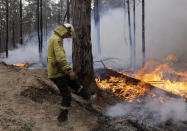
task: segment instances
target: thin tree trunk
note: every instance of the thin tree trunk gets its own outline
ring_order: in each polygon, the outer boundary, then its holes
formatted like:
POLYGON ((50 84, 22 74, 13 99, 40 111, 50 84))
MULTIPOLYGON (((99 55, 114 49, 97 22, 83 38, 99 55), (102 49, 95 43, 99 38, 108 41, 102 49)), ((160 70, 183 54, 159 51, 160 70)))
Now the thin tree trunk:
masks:
POLYGON ((127 1, 128 5, 128 22, 129 30, 129 34, 130 48, 130 54, 131 52, 130 57, 130 67, 132 67, 133 61, 133 47, 132 40, 131 27, 131 21, 130 8, 130 0, 127 1))
POLYGON ((40 0, 37 0, 37 28, 38 36, 39 50, 39 54, 40 52, 40 42, 41 44, 40 35, 40 16, 39 18, 40 14, 39 16, 40 12, 39 14, 40 9, 39 11, 40 5, 39 7, 40 0))
POLYGON ((22 25, 22 0, 20 0, 20 44, 23 45, 23 35, 22 28, 23 30, 22 25))
POLYGON ((43 4, 42 0, 40 0, 40 41, 41 39, 40 44, 40 53, 39 51, 40 57, 40 61, 42 61, 42 55, 43 41, 43 14, 42 7, 43 9, 43 4))
POLYGON ((133 68, 137 67, 136 66, 136 0, 133 0, 133 15, 134 21, 133 25, 134 29, 133 27, 134 31, 133 34, 134 32, 133 46, 133 68))
POLYGON ((43 1, 41 0, 40 3, 40 27, 41 35, 40 33, 41 43, 41 53, 42 53, 43 39, 43 1))
POLYGON ((95 0, 94 5, 95 9, 94 7, 94 16, 96 31, 97 40, 98 50, 98 54, 100 60, 101 58, 101 51, 100 36, 100 19, 99 8, 100 4, 99 0, 95 0))
POLYGON ((15 37, 15 23, 13 19, 13 27, 12 36, 13 48, 16 48, 15 37))
POLYGON ((73 0, 72 10, 73 20, 73 25, 75 30, 75 34, 76 34, 73 38, 73 53, 72 57, 73 61, 73 68, 74 72, 76 72, 80 80, 84 87, 91 88, 91 90, 93 89, 92 86, 92 84, 94 80, 93 61, 92 51, 91 36, 91 0, 73 0))
POLYGON ((67 23, 70 23, 70 5, 69 2, 70 4, 69 0, 67 0, 67 23))
POLYGON ((143 59, 143 67, 145 64, 145 56, 146 58, 145 53, 145 2, 146 1, 142 0, 142 49, 143 57, 142 55, 143 59))
POLYGON ((9 4, 8 0, 6 2, 6 50, 5 48, 6 52, 6 56, 8 59, 8 51, 9 37, 9 9, 8 4, 9 4))
POLYGON ((1 47, 2 41, 1 37, 2 39, 1 33, 1 29, 0 32, 0 54, 2 49, 1 50, 2 45, 1 47))
POLYGON ((63 22, 62 23, 64 23, 66 19, 66 17, 69 17, 69 18, 67 18, 67 22, 70 23, 70 16, 67 16, 71 14, 69 13, 70 11, 69 10, 70 10, 70 5, 71 5, 72 0, 69 1, 68 5, 67 5, 67 9, 63 19, 63 22), (68 19, 69 19, 69 20, 68 19), (68 21, 69 21, 69 22, 68 21))
POLYGON ((45 26, 46 30, 45 36, 46 38, 46 44, 47 42, 48 29, 48 18, 46 16, 46 28, 45 26))

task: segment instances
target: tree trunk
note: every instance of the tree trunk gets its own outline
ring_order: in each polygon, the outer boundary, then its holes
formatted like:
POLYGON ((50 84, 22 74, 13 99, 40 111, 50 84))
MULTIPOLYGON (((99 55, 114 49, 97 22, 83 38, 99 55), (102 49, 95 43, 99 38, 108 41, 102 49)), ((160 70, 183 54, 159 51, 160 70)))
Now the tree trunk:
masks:
POLYGON ((143 59, 143 67, 145 64, 145 4, 144 0, 142 0, 142 49, 143 57, 142 55, 143 59))
POLYGON ((130 58, 130 67, 132 67, 133 63, 133 47, 132 40, 131 27, 131 21, 130 8, 130 0, 127 1, 128 5, 127 3, 128 7, 128 22, 129 30, 129 34, 130 48, 130 53, 131 51, 130 58))
POLYGON ((37 18, 37 28, 38 36, 39 50, 40 53, 40 40, 41 42, 40 37, 40 20, 39 13, 40 9, 39 11, 39 6, 40 0, 37 0, 37 12, 36 10, 37 18))
POLYGON ((9 4, 8 0, 6 0, 6 50, 5 48, 6 52, 6 56, 8 59, 8 51, 9 37, 9 9, 8 4, 9 4))
POLYGON ((67 0, 67 23, 70 23, 70 11, 69 8, 70 10, 70 6, 69 2, 70 4, 69 0, 67 0))
POLYGON ((101 56, 102 58, 101 53, 100 36, 100 15, 99 11, 100 1, 99 0, 95 0, 94 5, 94 16, 96 31, 97 41, 98 49, 98 53, 99 59, 102 59, 101 56))
POLYGON ((40 41, 41 39, 40 44, 40 60, 42 60, 42 54, 43 40, 43 14, 42 7, 43 9, 43 4, 42 0, 40 2, 40 41))
POLYGON ((94 81, 93 61, 92 51, 91 36, 91 1, 89 0, 73 0, 72 6, 73 24, 75 32, 75 36, 73 38, 73 53, 72 57, 73 61, 73 68, 74 72, 76 72, 80 80, 84 87, 87 87, 91 89, 91 91, 93 91, 92 84, 94 81))
POLYGON ((1 37, 2 39, 1 33, 1 29, 0 31, 0 54, 2 49, 1 48, 2 47, 1 44, 1 37))
POLYGON ((12 24, 13 27, 12 36, 13 48, 16 48, 15 37, 15 23, 13 19, 13 26, 12 24))
POLYGON ((23 42, 23 37, 22 28, 23 30, 22 25, 22 0, 20 0, 20 43, 22 46, 23 42))
POLYGON ((133 68, 136 68, 136 0, 133 0, 133 18, 134 20, 133 23, 134 21, 133 26, 133 30, 134 28, 133 33, 134 33, 133 36, 134 34, 133 45, 133 68))

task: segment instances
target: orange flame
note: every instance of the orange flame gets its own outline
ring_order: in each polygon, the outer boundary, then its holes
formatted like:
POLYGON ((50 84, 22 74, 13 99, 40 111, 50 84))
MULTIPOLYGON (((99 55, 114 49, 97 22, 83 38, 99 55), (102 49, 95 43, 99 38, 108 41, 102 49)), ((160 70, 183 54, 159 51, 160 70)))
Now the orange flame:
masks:
MULTIPOLYGON (((140 97, 144 95, 147 89, 145 87, 145 83, 143 82, 149 83, 155 86, 173 94, 178 95, 184 97, 185 102, 187 99, 187 72, 178 72, 169 67, 169 62, 175 61, 177 61, 176 57, 172 55, 171 55, 164 59, 168 61, 168 62, 157 66, 155 67, 156 62, 152 61, 147 64, 140 70, 139 70, 137 74, 133 74, 133 78, 134 77, 141 80, 142 82, 137 85, 130 85, 126 83, 124 78, 118 77, 110 77, 110 79, 101 81, 100 79, 96 78, 96 80, 98 87, 104 90, 108 89, 112 91, 115 95, 121 97, 130 102, 132 102, 136 97, 137 99, 136 100, 137 102, 141 102, 140 97)), ((162 97, 157 98, 159 99, 161 103, 164 103, 164 98, 162 97)), ((156 94, 152 93, 149 94, 154 98, 156 97, 156 94)))
POLYGON ((177 72, 170 68, 168 63, 166 63, 161 65, 160 65, 157 67, 152 71, 148 73, 145 72, 145 67, 141 70, 137 73, 139 74, 134 74, 134 78, 135 77, 141 80, 149 83, 166 91, 172 93, 176 95, 183 96, 181 97, 187 98, 187 72, 177 72))
MULTIPOLYGON (((136 98, 140 97, 144 95, 146 91, 146 88, 142 88, 143 83, 141 83, 138 85, 130 85, 126 84, 125 79, 120 77, 110 77, 110 79, 109 80, 105 80, 101 81, 100 79, 96 78, 96 81, 99 87, 100 88, 104 90, 109 89, 117 96, 123 98, 128 101, 131 102, 132 102, 134 98, 136 98)), ((138 102, 141 102, 139 101, 141 100, 137 99, 138 102)))
POLYGON ((29 61, 28 63, 26 62, 23 63, 19 63, 13 64, 13 66, 20 67, 28 68, 30 65, 29 61))

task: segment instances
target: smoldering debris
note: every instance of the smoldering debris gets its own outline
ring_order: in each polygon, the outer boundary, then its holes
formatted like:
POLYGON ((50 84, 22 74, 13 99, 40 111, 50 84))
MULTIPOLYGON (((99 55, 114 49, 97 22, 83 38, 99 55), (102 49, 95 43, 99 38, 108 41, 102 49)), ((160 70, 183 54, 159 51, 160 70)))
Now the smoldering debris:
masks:
POLYGON ((163 123, 169 120, 176 121, 187 121, 187 105, 185 101, 181 99, 170 98, 169 100, 165 101, 165 103, 161 103, 157 100, 153 100, 151 101, 150 99, 146 101, 142 104, 133 104, 135 103, 129 104, 131 103, 126 104, 120 103, 106 109, 106 111, 105 115, 107 116, 114 117, 127 116, 131 115, 136 116, 137 119, 142 120, 151 119, 155 121, 155 123, 160 124, 158 123, 163 123))

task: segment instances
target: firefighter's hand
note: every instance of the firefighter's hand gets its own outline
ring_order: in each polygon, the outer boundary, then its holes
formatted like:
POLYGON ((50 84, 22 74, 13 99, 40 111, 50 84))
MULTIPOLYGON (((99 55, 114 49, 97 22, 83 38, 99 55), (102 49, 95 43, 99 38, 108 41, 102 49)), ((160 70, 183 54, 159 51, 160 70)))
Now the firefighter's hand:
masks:
POLYGON ((70 70, 69 77, 70 75, 70 80, 77 80, 77 76, 75 72, 71 71, 70 70))

